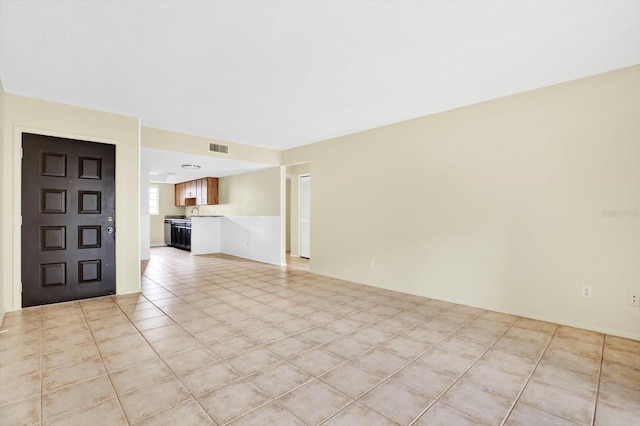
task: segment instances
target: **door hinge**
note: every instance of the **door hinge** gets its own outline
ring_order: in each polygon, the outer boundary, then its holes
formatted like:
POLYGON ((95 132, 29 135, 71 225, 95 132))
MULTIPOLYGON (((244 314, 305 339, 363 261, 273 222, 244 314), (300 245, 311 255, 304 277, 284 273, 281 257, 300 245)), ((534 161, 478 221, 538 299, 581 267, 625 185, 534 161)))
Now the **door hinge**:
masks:
POLYGON ((24 150, 22 147, 21 149, 21 159, 23 159, 24 154, 24 150))

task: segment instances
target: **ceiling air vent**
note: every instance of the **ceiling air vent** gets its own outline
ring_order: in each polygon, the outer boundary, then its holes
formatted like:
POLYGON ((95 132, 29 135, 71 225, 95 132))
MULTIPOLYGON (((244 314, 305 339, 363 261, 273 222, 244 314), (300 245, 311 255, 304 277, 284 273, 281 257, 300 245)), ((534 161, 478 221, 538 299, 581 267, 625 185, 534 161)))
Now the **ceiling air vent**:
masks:
POLYGON ((213 152, 224 153, 228 153, 228 146, 214 143, 210 143, 209 148, 209 150, 213 152))

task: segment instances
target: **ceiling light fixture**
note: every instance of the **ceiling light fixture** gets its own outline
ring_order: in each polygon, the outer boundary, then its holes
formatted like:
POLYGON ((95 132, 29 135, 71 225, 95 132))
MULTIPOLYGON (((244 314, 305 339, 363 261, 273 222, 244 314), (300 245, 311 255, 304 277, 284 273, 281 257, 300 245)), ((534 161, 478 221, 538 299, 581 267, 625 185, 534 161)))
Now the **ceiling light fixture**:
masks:
POLYGON ((202 168, 201 167, 201 166, 194 164, 184 164, 180 166, 184 169, 193 170, 202 168))

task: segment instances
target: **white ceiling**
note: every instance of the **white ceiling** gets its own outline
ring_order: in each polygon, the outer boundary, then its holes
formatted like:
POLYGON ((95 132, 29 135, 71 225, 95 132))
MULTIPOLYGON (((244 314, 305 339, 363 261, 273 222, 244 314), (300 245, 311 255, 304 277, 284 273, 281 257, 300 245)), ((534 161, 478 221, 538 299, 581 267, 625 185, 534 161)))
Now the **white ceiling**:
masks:
POLYGON ((140 117, 143 125, 247 144, 284 149, 640 63, 640 1, 510 1, 22 1, 0 0, 0 77, 7 92, 140 117))
POLYGON ((264 164, 211 156, 208 156, 147 148, 141 148, 141 171, 150 173, 149 180, 155 182, 177 183, 207 177, 224 177, 263 169, 274 166, 264 164), (181 165, 199 165, 200 169, 191 170, 182 168, 181 165))

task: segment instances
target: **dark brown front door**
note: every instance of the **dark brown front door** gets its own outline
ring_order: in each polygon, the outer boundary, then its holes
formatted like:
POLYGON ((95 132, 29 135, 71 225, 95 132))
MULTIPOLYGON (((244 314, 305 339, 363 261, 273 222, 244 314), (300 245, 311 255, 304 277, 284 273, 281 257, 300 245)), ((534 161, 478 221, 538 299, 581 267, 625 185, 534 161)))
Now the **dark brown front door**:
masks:
POLYGON ((22 188, 22 297, 23 307, 115 294, 115 146, 113 145, 23 133, 22 188))

